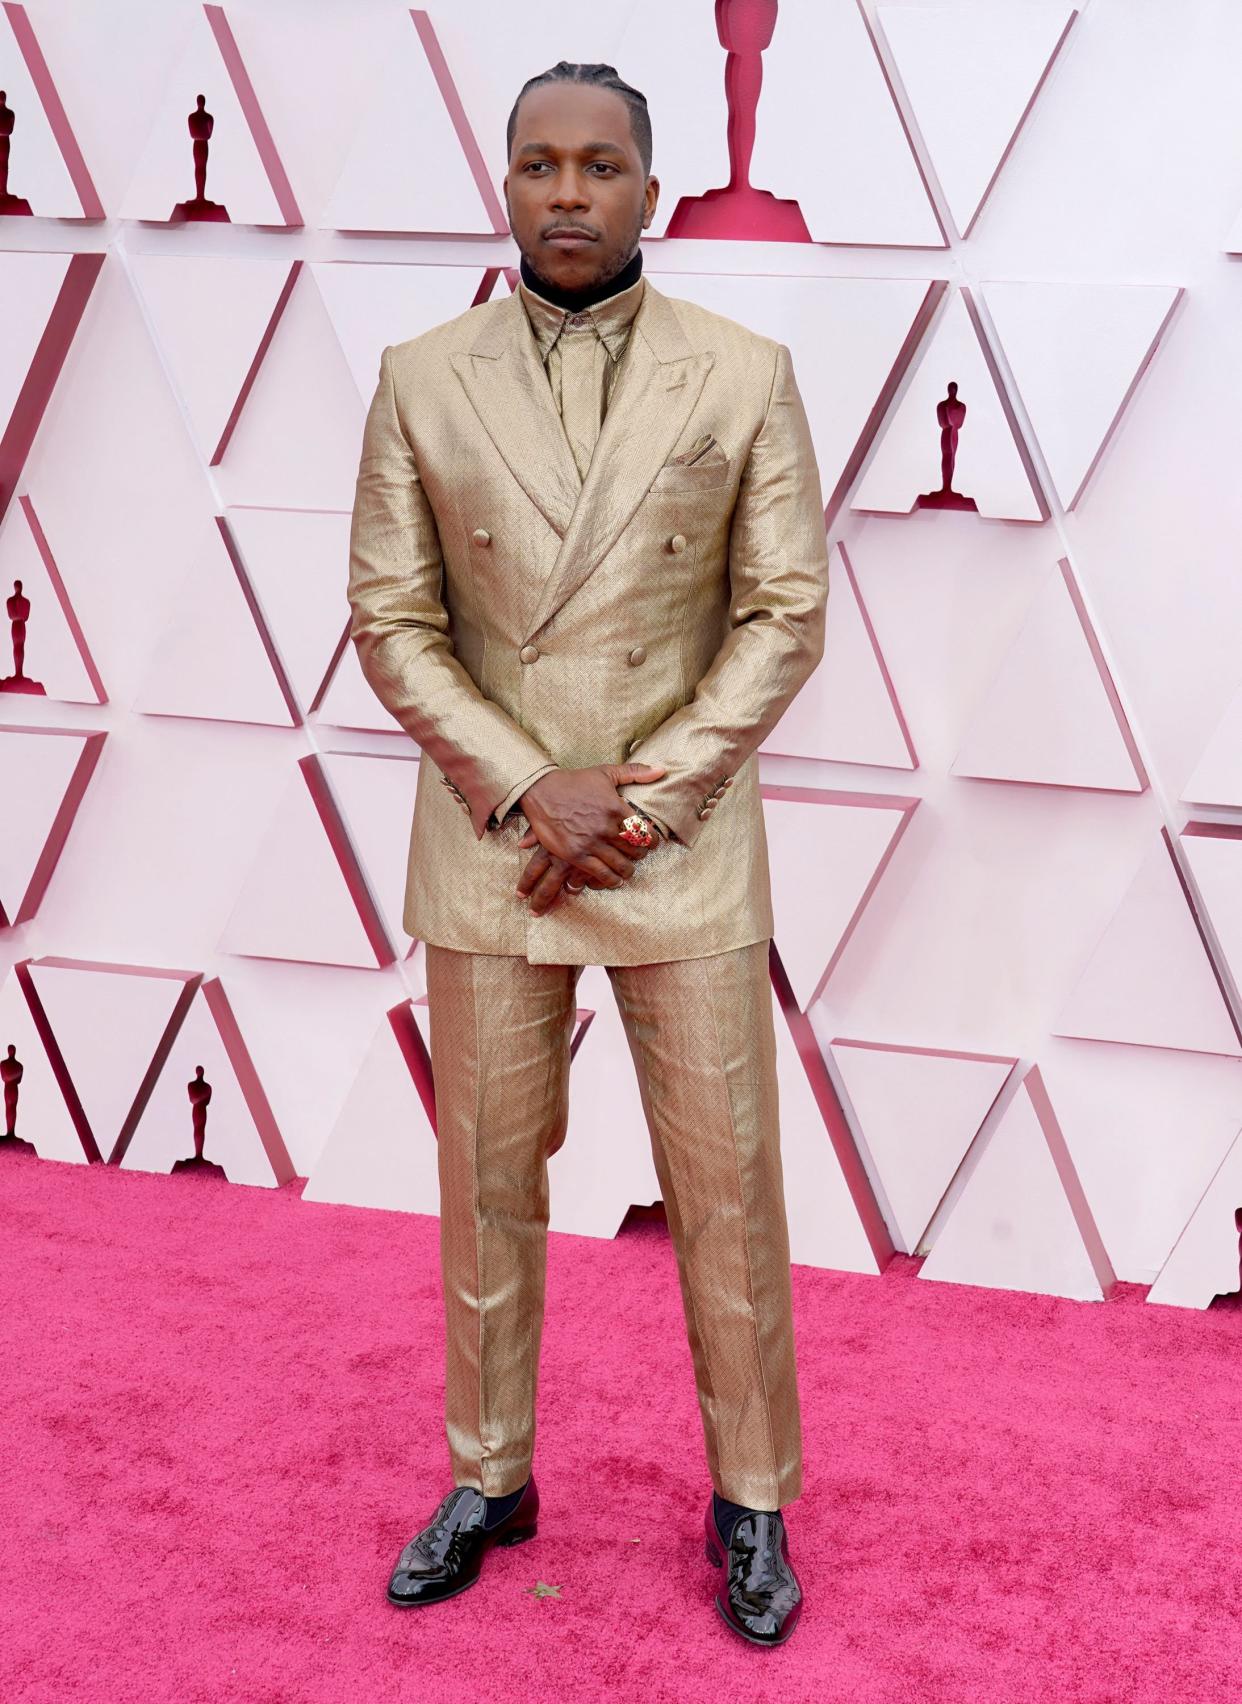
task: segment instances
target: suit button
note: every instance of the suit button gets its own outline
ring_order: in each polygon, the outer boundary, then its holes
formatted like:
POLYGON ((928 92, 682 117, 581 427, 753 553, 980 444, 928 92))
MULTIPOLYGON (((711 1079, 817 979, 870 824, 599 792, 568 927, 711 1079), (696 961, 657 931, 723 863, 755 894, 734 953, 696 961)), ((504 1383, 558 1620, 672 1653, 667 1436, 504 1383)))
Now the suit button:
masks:
POLYGON ((714 796, 707 799, 704 809, 708 812, 712 811, 715 807, 717 802, 714 796))
POLYGON ((687 541, 684 535, 678 533, 671 536, 668 542, 670 550, 674 553, 680 553, 685 550, 687 541))
POLYGON ((445 774, 441 774, 440 779, 441 783, 450 787, 453 785, 449 777, 445 774))
POLYGON ((519 651, 519 656, 521 661, 526 664, 533 663, 540 655, 538 648, 533 644, 524 644, 519 651))
POLYGON ((725 788, 730 787, 733 783, 733 777, 726 777, 722 783, 725 788))
POLYGON ((706 807, 699 809, 697 815, 700 820, 706 820, 710 814, 706 807))
POLYGON ((646 649, 642 644, 638 644, 630 651, 628 660, 631 665, 641 665, 646 659, 647 654, 646 649))
POLYGON ((468 812, 470 808, 468 802, 463 798, 458 801, 462 809, 468 812))
POLYGON ((486 529, 481 527, 475 529, 472 534, 473 541, 480 546, 488 546, 491 541, 491 537, 490 532, 486 529))

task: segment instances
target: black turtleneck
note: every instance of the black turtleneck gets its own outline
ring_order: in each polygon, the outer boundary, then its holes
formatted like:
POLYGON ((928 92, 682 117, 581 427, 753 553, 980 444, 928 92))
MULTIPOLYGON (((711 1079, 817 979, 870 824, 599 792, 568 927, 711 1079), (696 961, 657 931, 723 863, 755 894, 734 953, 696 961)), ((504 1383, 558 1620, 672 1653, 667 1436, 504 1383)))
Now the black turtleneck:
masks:
POLYGON ((623 267, 611 277, 576 290, 562 288, 542 278, 530 265, 523 254, 520 263, 520 275, 527 288, 553 304, 571 311, 580 311, 625 289, 637 282, 642 272, 642 251, 640 246, 623 267))

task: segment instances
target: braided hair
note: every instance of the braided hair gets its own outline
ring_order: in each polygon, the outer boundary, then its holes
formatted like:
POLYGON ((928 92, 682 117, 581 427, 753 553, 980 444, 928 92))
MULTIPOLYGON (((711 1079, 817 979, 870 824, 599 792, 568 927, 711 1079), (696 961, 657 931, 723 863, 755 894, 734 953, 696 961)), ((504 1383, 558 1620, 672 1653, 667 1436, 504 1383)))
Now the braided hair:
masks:
POLYGON ((632 133, 642 162, 644 173, 649 174, 652 160, 652 134, 649 114, 645 96, 622 79, 613 66, 602 63, 575 63, 562 60, 549 69, 528 79, 519 92, 509 116, 507 126, 507 151, 512 154, 518 108, 523 97, 534 88, 554 83, 586 84, 611 90, 623 97, 629 109, 632 133))

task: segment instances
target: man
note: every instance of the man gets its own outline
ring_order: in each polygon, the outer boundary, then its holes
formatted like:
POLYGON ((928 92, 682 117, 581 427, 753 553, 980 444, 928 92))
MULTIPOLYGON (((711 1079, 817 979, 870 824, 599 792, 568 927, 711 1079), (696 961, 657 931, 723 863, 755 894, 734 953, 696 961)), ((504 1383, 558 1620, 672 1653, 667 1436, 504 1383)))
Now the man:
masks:
POLYGON ((781 1507, 801 1494, 801 1447, 768 964, 772 911, 756 749, 822 657, 828 564, 821 493, 807 424, 786 347, 651 286, 638 245, 658 201, 646 101, 608 66, 561 64, 525 83, 510 117, 506 202, 523 274, 518 290, 384 352, 363 441, 350 543, 351 636, 372 689, 421 748, 403 922, 425 944, 438 1136, 441 1260, 446 1316, 446 1428, 455 1485, 400 1556, 387 1590, 392 1603, 427 1606, 472 1585, 489 1548, 535 1537, 539 1499, 531 1469, 548 1223, 547 1159, 564 1141, 575 988, 583 964, 606 965, 635 1058, 679 1274, 713 1491, 705 1516, 707 1557, 727 1570, 717 1605, 731 1629, 763 1646, 789 1638, 801 1612, 781 1507))

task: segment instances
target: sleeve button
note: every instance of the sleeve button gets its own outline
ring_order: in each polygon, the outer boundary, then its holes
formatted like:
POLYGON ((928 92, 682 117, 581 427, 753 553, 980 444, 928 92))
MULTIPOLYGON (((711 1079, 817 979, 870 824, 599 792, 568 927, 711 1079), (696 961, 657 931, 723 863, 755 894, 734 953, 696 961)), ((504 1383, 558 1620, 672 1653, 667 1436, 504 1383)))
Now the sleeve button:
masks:
POLYGON ((705 806, 698 811, 697 815, 700 820, 705 820, 709 817, 710 813, 705 806))

